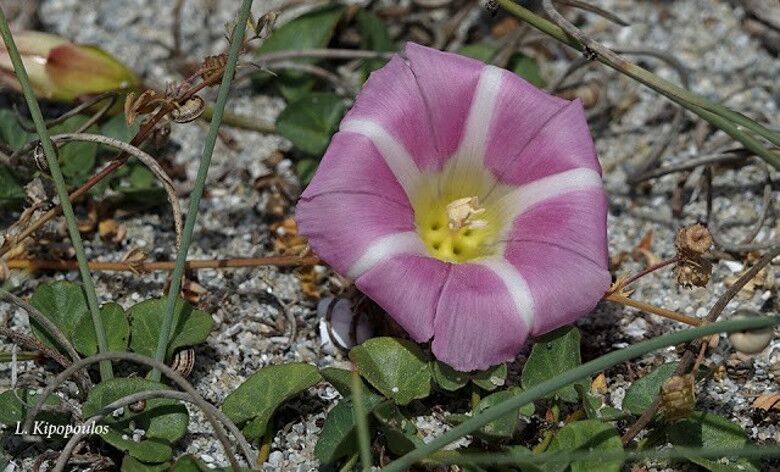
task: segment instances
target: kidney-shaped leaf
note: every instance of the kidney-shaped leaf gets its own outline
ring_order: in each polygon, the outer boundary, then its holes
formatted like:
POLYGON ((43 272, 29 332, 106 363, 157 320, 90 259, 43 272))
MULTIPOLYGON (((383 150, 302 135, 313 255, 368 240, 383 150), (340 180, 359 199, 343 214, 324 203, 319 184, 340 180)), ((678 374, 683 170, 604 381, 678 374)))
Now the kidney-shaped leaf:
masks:
MULTIPOLYGON (((66 338, 70 339, 74 329, 83 317, 89 318, 87 305, 85 296, 81 287, 71 282, 63 281, 58 281, 51 283, 43 284, 37 287, 30 300, 30 304, 37 309, 60 329, 66 338)), ((59 348, 58 344, 35 320, 29 319, 32 331, 36 338, 55 349, 59 348)))
MULTIPOLYGON (((165 311, 166 299, 160 298, 143 301, 131 307, 127 312, 131 325, 131 336, 130 347, 134 352, 152 357, 155 353, 165 311)), ((194 309, 190 304, 181 299, 177 299, 175 308, 170 340, 168 346, 167 356, 170 358, 176 348, 196 345, 205 341, 213 326, 213 321, 210 315, 202 311, 194 309)))
POLYGON ((677 367, 677 362, 662 364, 644 376, 634 381, 626 391, 622 404, 624 410, 636 415, 642 415, 651 405, 660 391, 662 384, 672 376, 677 367))
MULTIPOLYGON (((101 307, 100 312, 106 334, 108 351, 123 352, 126 350, 130 335, 130 326, 123 310, 121 306, 115 303, 109 303, 101 307)), ((85 356, 90 356, 98 353, 97 341, 93 322, 91 316, 82 316, 72 332, 71 338, 75 349, 85 356)))
POLYGON ((321 377, 316 367, 305 363, 288 363, 277 365, 270 365, 262 368, 251 376, 226 398, 222 406, 223 412, 232 420, 239 425, 249 422, 244 432, 248 439, 256 439, 264 434, 268 422, 275 411, 281 404, 319 382, 321 377))
MULTIPOLYGON (((554 437, 547 452, 573 451, 578 450, 590 451, 599 450, 622 450, 623 446, 618 431, 610 425, 596 420, 585 420, 566 424, 554 437)), ((570 464, 551 463, 544 466, 545 471, 564 471, 569 464, 571 472, 588 472, 592 471, 607 472, 619 472, 624 461, 620 459, 607 460, 578 461, 570 464)))
MULTIPOLYGON (((750 444, 750 440, 740 426, 727 419, 711 413, 698 412, 686 419, 678 422, 668 429, 667 434, 670 442, 676 446, 690 448, 719 448, 728 449, 739 448, 750 444)), ((760 468, 759 460, 742 458, 707 459, 690 456, 689 460, 713 472, 758 472, 760 468)))
POLYGON ((388 398, 392 398, 398 405, 405 405, 416 399, 424 398, 429 395, 431 386, 431 372, 430 367, 419 347, 410 341, 389 337, 379 337, 370 339, 350 351, 349 356, 357 367, 360 374, 373 386, 388 398))
MULTIPOLYGON (((581 364, 580 345, 580 333, 576 328, 569 326, 554 331, 538 339, 534 345, 521 374, 521 380, 523 388, 528 389, 552 378, 567 370, 577 367, 581 364)), ((577 402, 578 396, 573 384, 559 389, 555 394, 561 399, 568 402, 577 402)))

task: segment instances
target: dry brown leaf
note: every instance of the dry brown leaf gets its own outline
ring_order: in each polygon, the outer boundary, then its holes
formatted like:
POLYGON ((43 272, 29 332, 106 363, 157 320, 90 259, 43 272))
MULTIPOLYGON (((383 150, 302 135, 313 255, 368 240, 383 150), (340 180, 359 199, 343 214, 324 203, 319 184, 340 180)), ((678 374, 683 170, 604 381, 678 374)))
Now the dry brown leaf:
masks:
POLYGON ((780 410, 780 393, 771 393, 758 396, 754 401, 752 405, 754 409, 755 408, 767 411, 772 410, 780 410))
POLYGON ((595 393, 603 394, 607 392, 607 387, 606 378, 604 373, 600 373, 592 382, 591 387, 591 391, 595 393))
POLYGON ((661 260, 651 251, 653 235, 653 231, 649 229, 637 246, 632 251, 632 257, 639 262, 644 262, 646 266, 651 266, 657 264, 661 260))

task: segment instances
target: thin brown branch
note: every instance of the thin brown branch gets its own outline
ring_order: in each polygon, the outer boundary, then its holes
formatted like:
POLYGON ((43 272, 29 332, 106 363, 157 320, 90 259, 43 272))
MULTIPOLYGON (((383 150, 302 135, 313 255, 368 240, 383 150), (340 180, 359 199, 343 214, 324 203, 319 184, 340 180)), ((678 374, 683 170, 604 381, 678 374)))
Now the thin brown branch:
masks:
MULTIPOLYGON (((220 269, 265 266, 293 267, 317 264, 320 258, 314 256, 268 256, 253 258, 240 258, 205 260, 190 260, 185 263, 185 270, 200 269, 220 269)), ((136 272, 169 271, 173 269, 175 261, 134 262, 109 262, 93 261, 88 263, 91 271, 127 271, 136 272)), ((78 269, 77 261, 69 260, 15 259, 6 261, 8 269, 20 269, 32 271, 39 270, 49 270, 70 271, 78 269)))
POLYGON ((619 292, 613 292, 606 295, 603 299, 609 301, 635 308, 645 312, 650 313, 693 326, 701 326, 704 322, 700 319, 681 314, 677 312, 659 307, 643 302, 629 298, 619 292))

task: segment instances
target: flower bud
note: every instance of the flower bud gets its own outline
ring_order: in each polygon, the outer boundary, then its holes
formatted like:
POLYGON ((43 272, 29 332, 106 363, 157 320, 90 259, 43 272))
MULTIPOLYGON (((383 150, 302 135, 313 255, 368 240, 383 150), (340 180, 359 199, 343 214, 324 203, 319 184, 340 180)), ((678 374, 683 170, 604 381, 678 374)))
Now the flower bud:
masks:
MULTIPOLYGON (((97 47, 74 44, 59 36, 40 32, 26 31, 13 35, 36 95, 41 98, 57 102, 70 103, 81 97, 116 90, 136 90, 141 85, 138 76, 110 55, 97 47)), ((21 90, 5 45, 0 44, 0 82, 17 90, 21 90)))

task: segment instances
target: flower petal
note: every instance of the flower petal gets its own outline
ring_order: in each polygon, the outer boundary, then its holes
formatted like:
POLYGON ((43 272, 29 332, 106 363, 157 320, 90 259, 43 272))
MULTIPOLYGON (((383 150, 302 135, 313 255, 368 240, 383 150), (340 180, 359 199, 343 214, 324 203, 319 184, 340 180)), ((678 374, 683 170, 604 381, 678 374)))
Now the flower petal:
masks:
POLYGON ((434 323, 434 337, 432 348, 434 355, 440 360, 460 371, 482 370, 515 357, 527 339, 530 330, 502 278, 489 268, 478 264, 454 264, 441 293, 434 323))
POLYGON ((386 310, 399 325, 414 339, 419 342, 429 341, 434 331, 434 317, 439 297, 449 269, 449 265, 441 261, 425 256, 404 254, 384 259, 355 280, 356 286, 386 310))
POLYGON ((302 196, 297 206, 295 218, 301 234, 306 236, 315 252, 338 272, 346 274, 357 260, 380 238, 398 233, 413 231, 415 227, 413 211, 409 205, 402 205, 392 200, 372 194, 361 193, 332 192, 319 194, 313 197, 302 196))
POLYGON ((515 220, 507 242, 505 257, 517 270, 527 283, 534 300, 535 314, 532 335, 539 335, 574 321, 592 310, 609 287, 611 279, 608 269, 606 235, 606 195, 602 187, 572 192, 540 203, 529 209, 515 220))
POLYGON ((523 185, 544 177, 578 168, 590 169, 600 174, 601 170, 581 102, 577 100, 567 103, 563 100, 550 97, 543 98, 540 91, 528 91, 521 95, 502 97, 488 142, 486 165, 500 182, 510 185, 523 185), (521 99, 529 96, 527 102, 521 99))
POLYGON ((344 119, 340 129, 358 132, 371 138, 391 165, 391 169, 404 163, 392 163, 399 158, 411 158, 418 169, 429 169, 437 166, 438 156, 432 136, 433 130, 423 98, 410 68, 400 56, 394 56, 384 67, 372 73, 361 91, 354 105, 344 119), (379 141, 383 139, 395 142, 390 145, 400 149, 391 154, 385 153, 383 149, 389 147, 379 141))
POLYGON ((433 136, 440 155, 445 161, 456 152, 461 142, 465 126, 484 64, 476 60, 452 53, 444 52, 407 42, 405 49, 405 53, 422 94, 433 126, 433 136))

